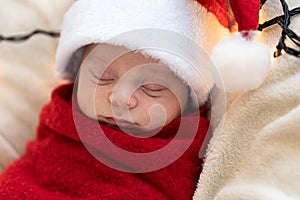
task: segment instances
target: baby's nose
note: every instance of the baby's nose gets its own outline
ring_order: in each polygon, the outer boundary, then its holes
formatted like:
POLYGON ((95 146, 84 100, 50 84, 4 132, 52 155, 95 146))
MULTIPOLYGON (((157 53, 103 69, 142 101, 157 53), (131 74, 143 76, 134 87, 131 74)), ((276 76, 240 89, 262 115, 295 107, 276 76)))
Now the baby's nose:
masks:
POLYGON ((115 91, 110 94, 108 98, 111 104, 115 106, 122 107, 129 107, 127 108, 131 109, 136 107, 138 102, 137 98, 134 91, 134 93, 129 93, 125 91, 122 91, 118 90, 120 91, 115 91))

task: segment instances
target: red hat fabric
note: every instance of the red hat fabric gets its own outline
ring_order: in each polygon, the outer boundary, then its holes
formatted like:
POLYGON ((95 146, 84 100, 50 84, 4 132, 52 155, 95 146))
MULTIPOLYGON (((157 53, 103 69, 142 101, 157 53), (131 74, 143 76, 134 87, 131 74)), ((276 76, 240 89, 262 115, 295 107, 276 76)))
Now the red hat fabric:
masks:
POLYGON ((201 5, 205 7, 208 11, 214 14, 219 21, 224 27, 229 28, 229 25, 228 18, 229 20, 228 11, 230 7, 234 15, 235 20, 238 25, 238 30, 241 31, 256 30, 258 27, 259 16, 260 0, 230 0, 229 3, 225 0, 197 0, 201 5))
POLYGON ((220 23, 221 24, 225 27, 228 28, 229 24, 228 26, 227 8, 227 4, 226 0, 197 0, 197 2, 198 2, 210 12, 214 14, 220 23))

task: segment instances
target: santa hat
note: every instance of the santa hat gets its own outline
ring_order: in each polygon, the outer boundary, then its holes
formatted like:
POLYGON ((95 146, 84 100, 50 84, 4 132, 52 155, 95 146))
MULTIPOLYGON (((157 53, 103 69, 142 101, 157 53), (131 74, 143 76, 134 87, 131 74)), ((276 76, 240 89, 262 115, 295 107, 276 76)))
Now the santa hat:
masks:
MULTIPOLYGON (((220 43, 218 48, 213 49, 222 38, 230 35, 226 0, 222 1, 218 0, 201 0, 197 1, 191 0, 124 0, 120 1, 110 0, 77 0, 65 15, 56 58, 57 75, 63 78, 74 80, 77 74, 80 64, 82 53, 82 47, 89 44, 96 43, 104 43, 126 47, 131 50, 137 50, 158 59, 163 63, 168 65, 173 72, 192 88, 201 106, 205 102, 214 83, 212 79, 208 56, 212 53, 213 62, 221 73, 221 76, 227 72, 232 67, 230 62, 225 63, 225 72, 223 72, 223 62, 218 62, 228 57, 226 48, 231 48, 231 44, 226 43, 224 48, 220 43)), ((230 1, 239 26, 239 31, 257 29, 258 20, 259 0, 248 1, 244 0, 230 1), (244 2, 244 5, 239 3, 237 2, 244 2), (243 9, 243 13, 238 11, 243 9)), ((243 49, 244 55, 248 54, 246 49, 243 49)), ((235 75, 236 71, 232 71, 231 75, 235 75)), ((215 77, 218 77, 218 73, 213 73, 215 77)), ((249 43, 246 39, 243 43, 249 43)))

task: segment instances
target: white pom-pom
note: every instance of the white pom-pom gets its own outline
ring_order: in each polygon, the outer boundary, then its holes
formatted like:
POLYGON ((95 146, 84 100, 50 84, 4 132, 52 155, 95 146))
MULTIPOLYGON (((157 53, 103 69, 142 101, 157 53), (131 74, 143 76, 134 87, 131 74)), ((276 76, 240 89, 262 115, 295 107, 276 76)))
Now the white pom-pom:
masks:
POLYGON ((240 32, 234 37, 225 39, 220 42, 213 50, 211 56, 212 66, 212 74, 217 86, 220 88, 225 88, 225 92, 235 92, 248 90, 252 90, 258 88, 263 82, 266 77, 269 70, 270 64, 270 52, 267 46, 253 41, 249 39, 244 38, 240 32))

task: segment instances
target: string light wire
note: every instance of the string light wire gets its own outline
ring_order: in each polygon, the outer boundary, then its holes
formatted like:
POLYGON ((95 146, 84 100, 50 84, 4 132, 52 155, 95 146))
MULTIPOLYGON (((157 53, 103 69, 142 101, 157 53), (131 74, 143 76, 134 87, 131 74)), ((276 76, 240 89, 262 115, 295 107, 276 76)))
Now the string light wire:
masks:
MULTIPOLYGON (((295 8, 291 10, 289 10, 288 6, 285 0, 280 0, 283 10, 284 15, 278 16, 276 17, 263 23, 264 24, 259 24, 258 30, 262 31, 263 30, 267 28, 276 24, 278 24, 282 29, 281 36, 278 43, 276 47, 276 51, 274 53, 274 57, 278 57, 282 55, 282 51, 284 51, 289 54, 298 57, 300 57, 300 51, 296 49, 287 46, 285 42, 288 37, 297 47, 300 47, 300 37, 293 31, 289 28, 291 17, 300 14, 300 7, 295 8)), ((41 34, 46 35, 52 37, 60 37, 60 32, 56 31, 48 31, 40 29, 37 29, 28 34, 11 36, 4 36, 0 34, 0 42, 4 41, 17 42, 22 42, 27 40, 33 36, 34 35, 41 34)), ((268 0, 261 0, 261 9, 265 3, 268 0)))
MULTIPOLYGON (((297 47, 300 47, 300 37, 293 31, 289 28, 291 17, 296 16, 294 15, 300 14, 300 7, 295 8, 291 10, 289 10, 288 6, 285 0, 280 0, 281 5, 282 5, 284 15, 278 16, 259 25, 258 30, 262 31, 263 30, 273 25, 278 24, 282 29, 281 36, 278 43, 276 47, 276 51, 274 53, 274 57, 278 57, 282 55, 282 51, 284 51, 289 54, 299 58, 300 56, 300 51, 296 49, 287 46, 285 42, 288 37, 297 47)), ((261 8, 266 1, 266 0, 262 1, 261 2, 261 8)))
POLYGON ((39 34, 46 35, 52 37, 60 37, 60 33, 57 31, 48 31, 40 29, 37 29, 28 34, 20 35, 8 36, 4 36, 0 34, 0 42, 3 41, 18 42, 22 42, 27 40, 33 36, 39 34))

